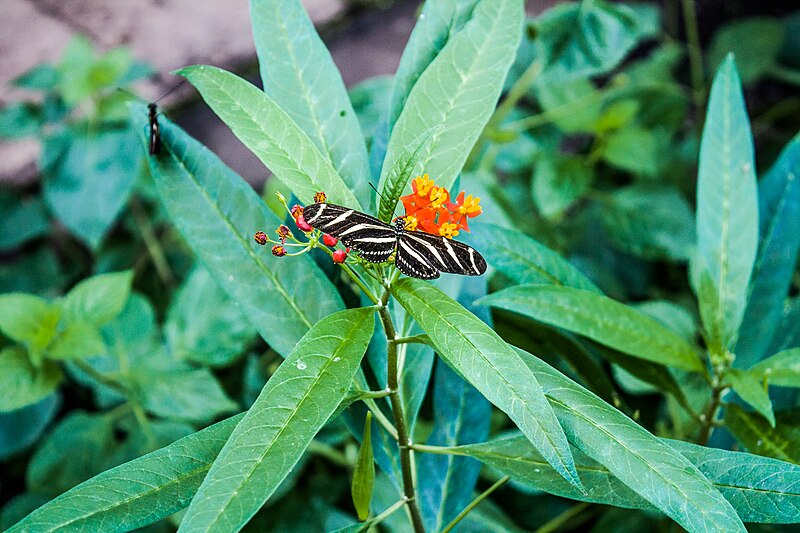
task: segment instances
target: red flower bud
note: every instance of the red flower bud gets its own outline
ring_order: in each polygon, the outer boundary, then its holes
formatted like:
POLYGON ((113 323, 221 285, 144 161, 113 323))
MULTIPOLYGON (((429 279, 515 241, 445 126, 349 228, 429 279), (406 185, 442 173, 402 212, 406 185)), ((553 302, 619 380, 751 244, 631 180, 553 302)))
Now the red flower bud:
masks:
POLYGON ((345 262, 347 258, 348 252, 344 250, 336 250, 333 254, 333 262, 339 264, 341 264, 345 262))
POLYGON ((291 209, 291 213, 292 217, 296 220, 297 219, 303 215, 304 208, 302 206, 295 204, 291 209))
POLYGON ((323 236, 323 242, 326 246, 330 247, 334 247, 338 242, 338 239, 330 235, 326 234, 324 235, 323 236))
POLYGON ((315 204, 316 203, 325 203, 326 201, 326 196, 324 192, 317 192, 314 197, 315 204))
POLYGON ((263 231, 259 231, 254 234, 254 239, 258 244, 263 246, 267 243, 268 239, 267 235, 263 231))
POLYGON ((296 220, 296 224, 298 228, 302 231, 307 233, 312 231, 313 229, 305 220, 303 216, 301 214, 296 220))
POLYGON ((285 248, 280 245, 276 245, 272 247, 272 254, 276 256, 276 257, 280 257, 285 256, 287 252, 285 248))

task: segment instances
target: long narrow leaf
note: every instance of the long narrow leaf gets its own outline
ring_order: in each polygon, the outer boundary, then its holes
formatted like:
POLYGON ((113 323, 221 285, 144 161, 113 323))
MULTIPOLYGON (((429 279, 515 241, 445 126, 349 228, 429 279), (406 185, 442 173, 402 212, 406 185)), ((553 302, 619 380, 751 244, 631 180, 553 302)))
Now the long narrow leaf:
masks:
POLYGON ((414 140, 398 158, 386 177, 380 201, 379 218, 387 223, 393 218, 395 209, 401 195, 412 175, 422 154, 428 150, 433 140, 433 136, 440 128, 434 128, 424 133, 414 140))
POLYGON ((381 190, 394 163, 410 143, 420 135, 433 127, 442 125, 442 132, 435 134, 430 148, 422 157, 418 166, 433 177, 437 183, 448 189, 452 186, 470 151, 493 111, 522 34, 522 24, 524 17, 523 2, 519 0, 484 0, 478 4, 464 28, 453 36, 416 82, 392 131, 381 175, 381 190))
POLYGON ((512 419, 554 468, 571 483, 580 486, 566 439, 534 376, 515 352, 488 326, 438 289, 424 281, 409 278, 398 281, 392 288, 392 293, 429 336, 439 355, 459 374, 512 419))
MULTIPOLYGON (((345 307, 337 291, 309 256, 294 257, 291 261, 274 257, 267 250, 256 245, 251 237, 256 230, 276 228, 281 222, 266 206, 251 187, 207 149, 164 118, 160 118, 163 154, 148 159, 160 197, 171 218, 192 249, 205 264, 215 281, 237 304, 266 341, 284 356, 318 319, 345 307), (313 299, 315 305, 302 305, 313 299)), ((143 105, 132 106, 133 117, 144 124, 148 113, 143 105)), ((148 142, 142 134, 142 143, 148 142)))
POLYGON ((701 315, 708 337, 711 350, 720 354, 733 347, 745 310, 748 285, 755 260, 758 237, 758 212, 753 143, 739 77, 732 56, 728 56, 717 72, 711 91, 700 150, 697 192, 697 251, 692 263, 692 281, 699 299, 701 315))
POLYGON ((291 471, 312 439, 346 396, 372 334, 374 323, 373 310, 368 307, 341 311, 323 319, 304 336, 272 377, 222 449, 193 500, 181 525, 180 531, 238 531, 254 515, 291 471))
POLYGON ((542 322, 580 334, 630 355, 665 365, 699 372, 703 367, 695 349, 680 336, 653 319, 625 305, 595 293, 570 287, 549 285, 522 285, 509 288, 490 295, 480 300, 484 304, 516 312, 542 322))
POLYGON ((245 80, 229 72, 213 67, 201 65, 182 68, 175 73, 185 77, 196 87, 208 104, 236 135, 274 174, 284 184, 303 202, 311 201, 315 192, 324 191, 332 202, 361 210, 360 203, 339 175, 327 157, 323 155, 308 136, 285 110, 263 92, 245 80))
POLYGON ((336 170, 350 189, 364 202, 370 197, 367 153, 360 126, 344 85, 342 77, 299 0, 250 0, 251 21, 264 91, 289 114, 336 170))
POLYGON ((746 531, 732 507, 701 472, 677 452, 617 410, 531 354, 518 350, 523 359, 539 380, 571 443, 591 458, 604 466, 627 486, 690 532, 709 531, 746 531))

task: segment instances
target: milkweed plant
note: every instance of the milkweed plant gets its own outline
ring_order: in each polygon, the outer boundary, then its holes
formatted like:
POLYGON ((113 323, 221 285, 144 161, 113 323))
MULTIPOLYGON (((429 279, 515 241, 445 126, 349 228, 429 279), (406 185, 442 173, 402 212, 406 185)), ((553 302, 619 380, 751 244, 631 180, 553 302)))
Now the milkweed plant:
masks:
MULTIPOLYGON (((193 418, 196 424, 247 409, 124 463, 124 459, 36 507, 8 531, 131 530, 169 518, 182 531, 297 530, 500 531, 592 523, 605 530, 670 521, 689 531, 745 531, 745 524, 800 523, 800 447, 796 431, 800 361, 797 255, 800 244, 800 140, 791 140, 758 182, 752 135, 735 56, 717 53, 713 83, 705 89, 701 56, 691 89, 678 85, 671 70, 683 56, 676 43, 662 43, 631 59, 637 45, 658 40, 659 12, 650 6, 598 1, 560 5, 527 22, 522 0, 425 1, 394 77, 370 81, 349 92, 299 0, 250 0, 252 26, 263 90, 231 73, 205 64, 177 70, 272 174, 263 198, 204 146, 159 114, 155 131, 144 103, 131 104, 131 117, 163 210, 203 267, 207 281, 181 293, 183 299, 218 290, 227 298, 207 314, 231 308, 282 360, 241 404, 230 400, 208 369, 185 364, 172 390, 161 390, 160 412, 148 402, 147 386, 160 380, 158 355, 143 359, 148 370, 121 387, 114 376, 128 368, 69 363, 68 376, 99 389, 106 406, 125 394, 139 394, 132 418, 169 417, 171 409, 192 409, 171 397, 184 386, 204 389, 215 416, 193 418), (347 473, 348 495, 323 483, 292 518, 271 504, 293 500, 299 473, 312 455, 347 473), (684 127, 694 107, 702 128, 684 127), (695 189, 694 214, 684 194, 695 189), (147 146, 157 134, 159 150, 147 146)), ((98 327, 135 328, 146 314, 125 273, 93 277, 57 301, 22 302, 52 324, 53 335, 36 336, 29 326, 0 326, 12 344, 1 355, 57 384, 81 337, 93 353, 104 350, 98 327), (125 287, 116 300, 102 297, 104 283, 125 287)), ((194 322, 189 313, 164 331, 169 337, 194 322)), ((149 424, 153 443, 165 427, 149 424)))

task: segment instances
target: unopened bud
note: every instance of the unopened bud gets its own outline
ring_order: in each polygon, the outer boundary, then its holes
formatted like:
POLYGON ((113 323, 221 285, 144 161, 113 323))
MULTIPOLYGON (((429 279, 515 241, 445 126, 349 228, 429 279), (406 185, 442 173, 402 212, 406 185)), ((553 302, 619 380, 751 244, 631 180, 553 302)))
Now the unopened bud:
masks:
POLYGON ((338 239, 330 235, 326 234, 323 237, 323 242, 326 246, 330 247, 334 247, 338 242, 338 239))
POLYGON ((287 252, 285 248, 280 245, 276 245, 272 247, 272 254, 276 256, 276 257, 280 257, 285 256, 287 252))
POLYGON ((265 232, 261 231, 259 231, 254 234, 254 239, 258 244, 263 246, 264 245, 268 242, 268 238, 265 232))
POLYGON ((345 262, 347 258, 348 252, 344 250, 336 250, 333 254, 333 262, 339 264, 341 264, 345 262))
POLYGON ((301 215, 297 218, 296 223, 297 227, 302 231, 307 233, 312 231, 313 229, 305 220, 303 216, 301 215))

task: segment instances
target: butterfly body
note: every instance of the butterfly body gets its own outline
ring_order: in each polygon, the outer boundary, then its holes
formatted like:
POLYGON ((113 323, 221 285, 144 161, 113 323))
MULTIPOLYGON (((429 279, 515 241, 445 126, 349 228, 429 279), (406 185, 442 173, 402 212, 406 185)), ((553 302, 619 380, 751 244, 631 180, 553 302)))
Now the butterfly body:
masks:
POLYGON ((465 244, 440 236, 418 231, 410 231, 405 228, 405 222, 401 217, 391 225, 367 214, 341 206, 325 203, 316 203, 305 207, 304 218, 309 225, 340 239, 347 246, 357 250, 365 260, 376 263, 386 262, 395 253, 395 262, 400 271, 408 276, 423 279, 437 279, 442 272, 464 275, 482 275, 486 269, 486 262, 477 251, 465 244))
POLYGON ((160 135, 160 129, 157 117, 157 105, 151 102, 148 106, 149 136, 149 155, 156 155, 160 153, 161 142, 160 135))

